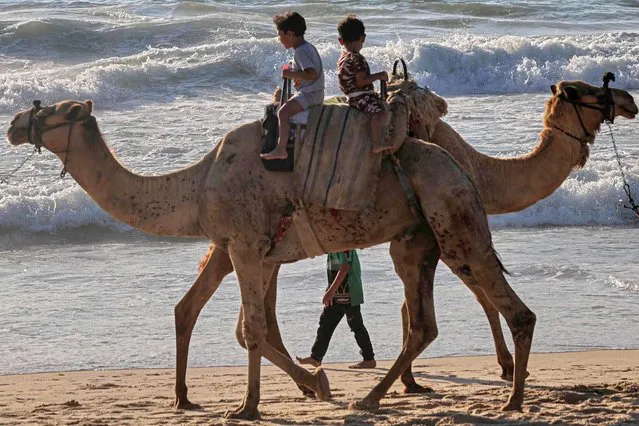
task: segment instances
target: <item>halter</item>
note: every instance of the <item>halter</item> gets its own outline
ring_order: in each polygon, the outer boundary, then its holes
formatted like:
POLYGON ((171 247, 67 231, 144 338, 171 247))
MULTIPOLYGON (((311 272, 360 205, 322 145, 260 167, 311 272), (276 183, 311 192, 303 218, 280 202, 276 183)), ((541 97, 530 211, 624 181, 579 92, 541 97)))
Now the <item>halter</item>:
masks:
POLYGON ((585 126, 580 112, 579 111, 578 106, 601 111, 602 115, 600 123, 607 121, 614 124, 615 110, 615 105, 611 90, 609 87, 609 81, 616 81, 613 72, 606 72, 603 77, 603 83, 602 88, 604 89, 605 97, 602 103, 587 103, 569 99, 563 92, 557 96, 558 98, 572 104, 581 126, 584 132, 584 136, 579 138, 564 130, 556 128, 565 134, 581 142, 586 142, 594 140, 594 135, 587 130, 585 126))
POLYGON ((57 151, 49 150, 55 154, 65 153, 65 158, 63 164, 63 168, 59 175, 62 179, 67 173, 67 164, 70 153, 70 144, 73 127, 76 122, 85 123, 93 118, 94 121, 94 117, 90 115, 84 119, 78 120, 74 117, 73 119, 47 126, 43 124, 47 117, 37 117, 37 115, 42 109, 40 100, 33 100, 33 106, 30 111, 28 129, 28 142, 34 145, 38 152, 41 153, 41 147, 44 146, 42 142, 42 135, 47 132, 69 124, 69 129, 65 151, 57 151))

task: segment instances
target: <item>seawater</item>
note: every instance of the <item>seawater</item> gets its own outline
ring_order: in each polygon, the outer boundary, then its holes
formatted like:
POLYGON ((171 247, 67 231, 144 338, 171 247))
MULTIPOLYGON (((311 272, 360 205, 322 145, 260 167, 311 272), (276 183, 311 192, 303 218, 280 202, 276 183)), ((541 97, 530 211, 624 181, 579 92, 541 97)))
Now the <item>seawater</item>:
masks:
MULTIPOLYGON (((550 84, 572 78, 599 84, 605 70, 616 73, 614 85, 639 97, 639 2, 550 1, 313 2, 295 6, 272 1, 247 2, 229 1, 40 1, 0 2, 0 120, 5 130, 14 112, 28 108, 34 98, 49 104, 64 99, 92 99, 100 128, 119 158, 130 170, 147 175, 170 172, 200 159, 234 126, 258 119, 279 81, 279 67, 292 56, 278 43, 271 16, 293 7, 308 19, 307 39, 317 46, 324 62, 328 95, 339 94, 335 68, 340 51, 335 29, 338 21, 350 12, 364 19, 368 34, 364 50, 373 71, 389 69, 396 58, 403 57, 416 80, 444 97, 450 105, 446 120, 477 150, 498 157, 523 155, 536 146, 550 84)), ((62 370, 173 366, 175 354, 173 308, 194 281, 198 262, 207 250, 207 241, 152 238, 110 219, 71 178, 58 179, 61 163, 51 154, 36 155, 6 183, 0 183, 0 360, 0 374, 62 370)), ((539 317, 532 348, 536 351, 565 351, 601 348, 639 348, 639 283, 636 256, 639 220, 629 208, 610 134, 601 132, 585 168, 573 172, 551 196, 520 212, 489 217, 495 245, 511 275, 508 282, 539 317)), ((442 265, 436 276, 435 299, 440 336, 421 356, 493 353, 489 327, 470 291, 442 265)), ((326 282, 323 257, 282 266, 277 311, 285 343, 293 355, 307 355, 312 345, 326 282)), ((365 298, 362 310, 378 359, 397 357, 401 343, 399 308, 403 297, 402 285, 394 273, 386 244, 361 251, 365 298)), ((239 306, 239 292, 234 275, 227 278, 202 313, 192 340, 190 366, 244 364, 247 357, 235 341, 233 332, 239 306)), ((632 197, 639 200, 639 125, 619 117, 612 130, 632 197)), ((324 361, 357 360, 358 349, 345 322, 339 326, 324 361)), ((28 156, 30 147, 10 147, 7 142, 0 157, 0 179, 28 156)))

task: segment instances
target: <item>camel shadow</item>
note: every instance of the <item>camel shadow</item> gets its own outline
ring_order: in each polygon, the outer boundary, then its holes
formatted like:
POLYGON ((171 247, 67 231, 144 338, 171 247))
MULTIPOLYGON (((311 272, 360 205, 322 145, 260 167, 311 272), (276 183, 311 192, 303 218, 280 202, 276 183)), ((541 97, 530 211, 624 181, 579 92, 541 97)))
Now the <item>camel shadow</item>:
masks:
MULTIPOLYGON (((510 386, 512 382, 501 380, 494 380, 474 378, 467 378, 450 375, 436 375, 425 373, 417 373, 413 371, 414 377, 431 381, 448 382, 459 384, 477 384, 489 386, 496 386, 501 387, 506 386, 510 386)), ((328 371, 334 371, 340 373, 362 374, 378 376, 378 380, 386 376, 389 370, 388 368, 360 369, 338 368, 328 367, 324 366, 323 368, 328 371)))

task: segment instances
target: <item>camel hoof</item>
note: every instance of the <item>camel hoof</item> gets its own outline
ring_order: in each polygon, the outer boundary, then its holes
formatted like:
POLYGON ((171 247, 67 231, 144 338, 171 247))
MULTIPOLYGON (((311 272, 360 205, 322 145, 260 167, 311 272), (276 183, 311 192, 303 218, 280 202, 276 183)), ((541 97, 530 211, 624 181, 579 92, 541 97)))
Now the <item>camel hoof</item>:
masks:
POLYGON ((315 399, 315 393, 312 389, 308 388, 307 387, 302 385, 298 385, 298 387, 302 392, 304 397, 311 398, 315 399))
POLYGON ((313 371, 312 375, 316 377, 317 385, 315 395, 318 400, 323 401, 329 400, 331 397, 331 393, 328 378, 324 370, 320 366, 313 371))
POLYGON ((405 384, 404 389, 404 394, 417 394, 432 393, 436 392, 432 388, 425 386, 420 385, 415 382, 414 382, 410 384, 405 384))
POLYGON ((350 409, 357 410, 367 410, 365 411, 377 410, 379 407, 379 401, 371 400, 365 398, 359 401, 352 402, 349 406, 350 409))
MULTIPOLYGON (((513 381, 513 370, 506 371, 504 370, 500 376, 504 381, 511 382, 513 381)), ((525 378, 528 378, 530 375, 531 374, 527 371, 526 370, 525 378)))
POLYGON ((233 411, 228 411, 224 414, 224 418, 228 419, 251 420, 260 420, 261 416, 258 409, 250 409, 245 406, 243 406, 233 411))
POLYGON ((502 405, 501 411, 522 411, 522 402, 517 402, 510 400, 503 407, 502 405))
POLYGON ((175 410, 200 410, 202 407, 198 404, 193 403, 191 402, 186 398, 176 398, 176 399, 173 405, 175 410))

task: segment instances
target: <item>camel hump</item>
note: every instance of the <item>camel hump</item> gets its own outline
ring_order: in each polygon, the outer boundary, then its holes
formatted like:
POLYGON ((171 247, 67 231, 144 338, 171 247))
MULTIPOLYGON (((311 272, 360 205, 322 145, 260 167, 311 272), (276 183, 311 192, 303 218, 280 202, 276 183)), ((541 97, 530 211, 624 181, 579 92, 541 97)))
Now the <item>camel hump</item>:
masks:
POLYGON ((294 175, 298 196, 306 203, 318 204, 328 208, 359 211, 371 208, 374 203, 379 171, 381 167, 381 154, 371 154, 370 119, 363 113, 344 104, 325 104, 309 108, 309 116, 303 137, 297 139, 295 143, 295 156, 294 175))

